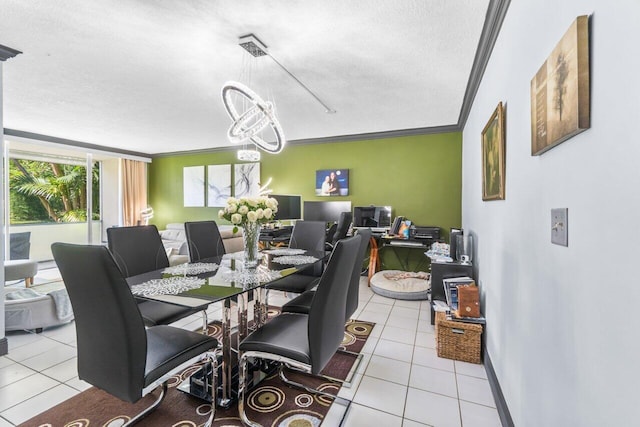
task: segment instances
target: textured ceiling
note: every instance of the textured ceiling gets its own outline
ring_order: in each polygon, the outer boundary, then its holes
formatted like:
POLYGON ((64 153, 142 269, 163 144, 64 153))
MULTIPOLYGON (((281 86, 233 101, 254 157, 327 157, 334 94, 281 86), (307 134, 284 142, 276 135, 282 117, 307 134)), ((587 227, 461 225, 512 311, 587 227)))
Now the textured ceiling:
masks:
POLYGON ((2 0, 0 19, 0 44, 23 51, 4 65, 4 123, 6 128, 151 154, 230 146, 225 136, 230 122, 221 102, 220 89, 226 80, 238 80, 250 85, 257 93, 274 98, 283 129, 289 141, 452 125, 457 124, 490 0, 324 0, 320 1, 208 0, 189 1, 101 0, 2 0), (238 44, 238 37, 253 32, 267 45, 271 54, 337 112, 327 115, 321 106, 267 57, 253 59, 238 44))

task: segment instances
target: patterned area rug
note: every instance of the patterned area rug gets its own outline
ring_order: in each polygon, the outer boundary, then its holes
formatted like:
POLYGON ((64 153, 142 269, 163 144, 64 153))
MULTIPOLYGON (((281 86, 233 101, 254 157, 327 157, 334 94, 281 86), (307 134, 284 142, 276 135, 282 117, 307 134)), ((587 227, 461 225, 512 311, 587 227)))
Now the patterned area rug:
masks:
MULTIPOLYGON (((274 374, 266 378, 248 393, 245 406, 250 419, 265 427, 288 426, 305 427, 320 426, 332 403, 331 399, 310 394, 303 390, 287 386, 274 374)), ((93 387, 23 423, 20 427, 34 426, 45 427, 75 427, 96 426, 113 427, 120 426, 134 415, 149 405, 156 398, 156 394, 146 396, 135 404, 124 402, 97 388, 93 387)), ((198 367, 189 367, 170 381, 168 393, 161 405, 137 425, 144 427, 159 426, 194 427, 201 426, 208 418, 211 409, 210 404, 177 390, 176 386, 193 373, 198 367)), ((345 332, 342 349, 360 353, 375 323, 359 321, 351 321, 345 325, 345 332)), ((337 353, 321 373, 336 378, 346 378, 355 360, 353 356, 337 353)), ((287 376, 292 380, 336 394, 340 387, 339 383, 288 371, 287 376)), ((213 426, 242 426, 236 405, 226 410, 218 408, 213 426)), ((213 321, 209 327, 208 335, 219 336, 221 331, 220 324, 213 321)))

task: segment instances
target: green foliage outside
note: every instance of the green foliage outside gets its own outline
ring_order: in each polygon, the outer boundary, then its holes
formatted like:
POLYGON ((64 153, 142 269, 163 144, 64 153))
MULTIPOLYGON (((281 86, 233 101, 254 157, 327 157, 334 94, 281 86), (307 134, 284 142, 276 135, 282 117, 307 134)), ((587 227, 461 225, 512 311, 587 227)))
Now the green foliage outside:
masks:
MULTIPOLYGON (((31 222, 82 222, 87 220, 86 209, 86 168, 81 166, 11 158, 9 166, 10 217, 10 224, 17 224, 31 222)), ((92 212, 92 219, 99 219, 99 165, 95 164, 92 171, 92 195, 93 199, 92 212)))

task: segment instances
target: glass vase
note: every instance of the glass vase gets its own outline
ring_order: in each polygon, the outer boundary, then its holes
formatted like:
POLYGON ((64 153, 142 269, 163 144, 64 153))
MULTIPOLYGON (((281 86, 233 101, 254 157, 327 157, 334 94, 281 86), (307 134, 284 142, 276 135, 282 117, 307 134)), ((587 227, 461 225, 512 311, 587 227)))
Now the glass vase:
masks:
POLYGON ((248 222, 243 225, 243 239, 244 261, 244 266, 250 268, 258 266, 260 256, 259 251, 259 241, 261 225, 257 222, 248 222))

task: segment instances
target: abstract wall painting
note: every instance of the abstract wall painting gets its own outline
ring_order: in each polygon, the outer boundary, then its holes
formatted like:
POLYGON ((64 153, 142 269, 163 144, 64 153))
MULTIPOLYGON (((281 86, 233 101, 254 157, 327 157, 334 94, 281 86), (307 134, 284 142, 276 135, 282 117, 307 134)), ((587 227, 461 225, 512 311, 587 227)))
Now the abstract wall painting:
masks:
POLYGON ((208 165, 207 170, 207 207, 218 207, 225 206, 227 200, 231 195, 231 164, 226 164, 224 165, 208 165))
POLYGON ((260 185, 260 163, 256 162, 257 163, 252 163, 234 164, 234 195, 236 198, 245 197, 254 197, 258 196, 260 185))
POLYGON ((204 166, 183 167, 183 191, 184 207, 205 207, 205 170, 204 166))
POLYGON ((589 60, 589 16, 578 16, 531 81, 531 155, 539 155, 590 127, 590 83, 589 60))

